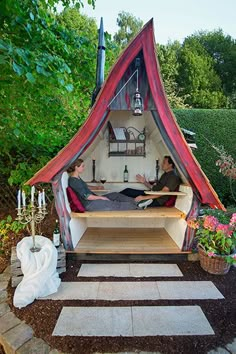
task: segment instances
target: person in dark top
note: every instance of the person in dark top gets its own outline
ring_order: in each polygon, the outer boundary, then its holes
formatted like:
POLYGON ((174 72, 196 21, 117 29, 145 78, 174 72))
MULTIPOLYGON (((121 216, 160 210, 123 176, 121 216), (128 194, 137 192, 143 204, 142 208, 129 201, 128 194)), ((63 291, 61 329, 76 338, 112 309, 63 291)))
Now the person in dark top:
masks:
MULTIPOLYGON (((179 186, 182 180, 176 174, 174 170, 175 166, 173 161, 170 156, 165 156, 162 163, 162 169, 164 172, 159 181, 158 180, 152 188, 151 184, 147 181, 146 181, 145 177, 138 174, 136 177, 137 181, 142 183, 148 188, 153 191, 163 191, 170 192, 175 191, 179 186)), ((134 198, 136 202, 144 202, 148 200, 152 200, 150 207, 158 206, 162 206, 166 203, 170 196, 166 195, 164 196, 152 195, 148 194, 148 195, 144 193, 144 190, 133 189, 131 188, 127 188, 120 192, 120 193, 130 197, 134 198)))
POLYGON ((84 171, 85 167, 84 163, 82 159, 77 159, 69 168, 67 171, 70 175, 68 182, 68 186, 70 186, 76 194, 78 198, 83 205, 87 211, 110 210, 129 210, 142 209, 146 207, 146 205, 150 203, 149 201, 145 201, 140 207, 138 202, 137 202, 132 198, 116 192, 111 193, 101 196, 94 193, 87 184, 88 183, 84 182, 80 176, 80 174, 84 171))

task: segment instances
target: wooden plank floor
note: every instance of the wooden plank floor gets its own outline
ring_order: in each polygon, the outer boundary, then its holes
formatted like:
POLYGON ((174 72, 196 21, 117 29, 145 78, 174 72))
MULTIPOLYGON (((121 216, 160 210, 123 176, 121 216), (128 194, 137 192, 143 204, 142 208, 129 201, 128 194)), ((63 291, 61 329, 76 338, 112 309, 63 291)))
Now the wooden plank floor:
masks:
POLYGON ((82 254, 86 253, 101 254, 176 254, 182 253, 178 247, 169 235, 164 228, 139 228, 135 229, 123 228, 88 228, 78 243, 73 253, 78 253, 82 254))

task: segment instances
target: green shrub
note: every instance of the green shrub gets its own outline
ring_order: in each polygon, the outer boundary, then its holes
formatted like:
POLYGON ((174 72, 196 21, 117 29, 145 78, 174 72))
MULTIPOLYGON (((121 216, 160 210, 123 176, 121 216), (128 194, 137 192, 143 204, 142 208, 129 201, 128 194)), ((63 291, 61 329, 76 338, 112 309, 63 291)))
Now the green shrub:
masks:
MULTIPOLYGON (((219 109, 215 110, 195 109, 175 109, 174 113, 180 127, 183 128, 194 131, 196 134, 197 149, 193 151, 194 154, 218 195, 225 206, 236 204, 233 199, 228 178, 219 173, 219 168, 215 165, 218 158, 217 152, 213 149, 211 145, 219 146, 223 146, 228 153, 234 157, 236 156, 236 110, 227 110, 219 109)), ((234 187, 236 186, 236 181, 234 181, 234 187)))

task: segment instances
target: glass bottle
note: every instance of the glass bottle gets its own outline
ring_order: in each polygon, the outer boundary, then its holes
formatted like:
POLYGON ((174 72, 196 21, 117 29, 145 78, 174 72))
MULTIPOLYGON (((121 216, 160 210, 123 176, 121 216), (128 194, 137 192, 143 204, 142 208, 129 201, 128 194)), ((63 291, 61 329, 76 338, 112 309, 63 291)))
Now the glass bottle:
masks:
POLYGON ((53 236, 53 243, 55 247, 59 247, 60 245, 60 233, 59 224, 58 220, 56 220, 55 229, 54 227, 53 236))
POLYGON ((128 182, 129 173, 128 172, 127 165, 125 165, 124 173, 123 174, 123 178, 124 182, 128 182))
POLYGON ((160 161, 156 160, 156 182, 158 182, 158 178, 159 168, 159 162, 160 161))

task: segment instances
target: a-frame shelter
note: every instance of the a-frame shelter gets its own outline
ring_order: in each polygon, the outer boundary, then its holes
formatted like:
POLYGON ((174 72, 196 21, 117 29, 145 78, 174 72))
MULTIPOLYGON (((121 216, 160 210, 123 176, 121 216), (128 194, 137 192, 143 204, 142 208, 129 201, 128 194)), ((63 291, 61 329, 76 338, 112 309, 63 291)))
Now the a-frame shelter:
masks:
MULTIPOLYGON (((92 160, 96 160, 96 168, 97 176, 106 173, 107 184, 110 190, 118 190, 124 187, 121 183, 124 164, 128 165, 130 177, 130 183, 135 183, 135 174, 142 172, 149 171, 154 174, 156 160, 162 160, 163 156, 170 155, 176 164, 176 168, 183 181, 183 192, 187 197, 177 197, 177 206, 184 214, 179 221, 172 222, 171 218, 167 216, 161 226, 168 230, 181 252, 190 250, 193 238, 193 234, 186 224, 187 218, 198 215, 200 203, 207 204, 213 208, 224 208, 210 183, 193 154, 184 137, 173 113, 169 105, 161 78, 154 37, 153 20, 150 20, 121 54, 107 77, 85 122, 68 144, 50 161, 27 182, 30 186, 39 183, 52 183, 65 249, 74 250, 77 243, 81 238, 88 227, 98 226, 98 220, 93 224, 84 217, 72 220, 66 199, 64 182, 65 172, 72 162, 79 157, 83 158, 87 166, 87 171, 84 178, 87 182, 92 180, 92 160), (145 143, 130 145, 121 141, 117 146, 111 143, 107 126, 108 120, 114 128, 126 127, 134 135, 133 139, 137 142, 137 136, 135 132, 144 132, 145 138, 145 143), (139 90, 143 99, 144 111, 142 116, 133 117, 131 107, 132 96, 135 91, 137 83, 133 74, 137 69, 138 62, 138 82, 139 90), (180 233, 181 237, 171 235, 175 232, 180 233), (179 230, 175 226, 179 223, 179 230), (76 232, 79 236, 75 236, 76 232)), ((120 226, 120 221, 107 225, 113 228, 120 226)), ((135 224, 138 228, 146 224, 141 222, 135 224)), ((104 216, 104 223, 112 218, 104 216)), ((130 213, 126 211, 126 216, 130 213)))

